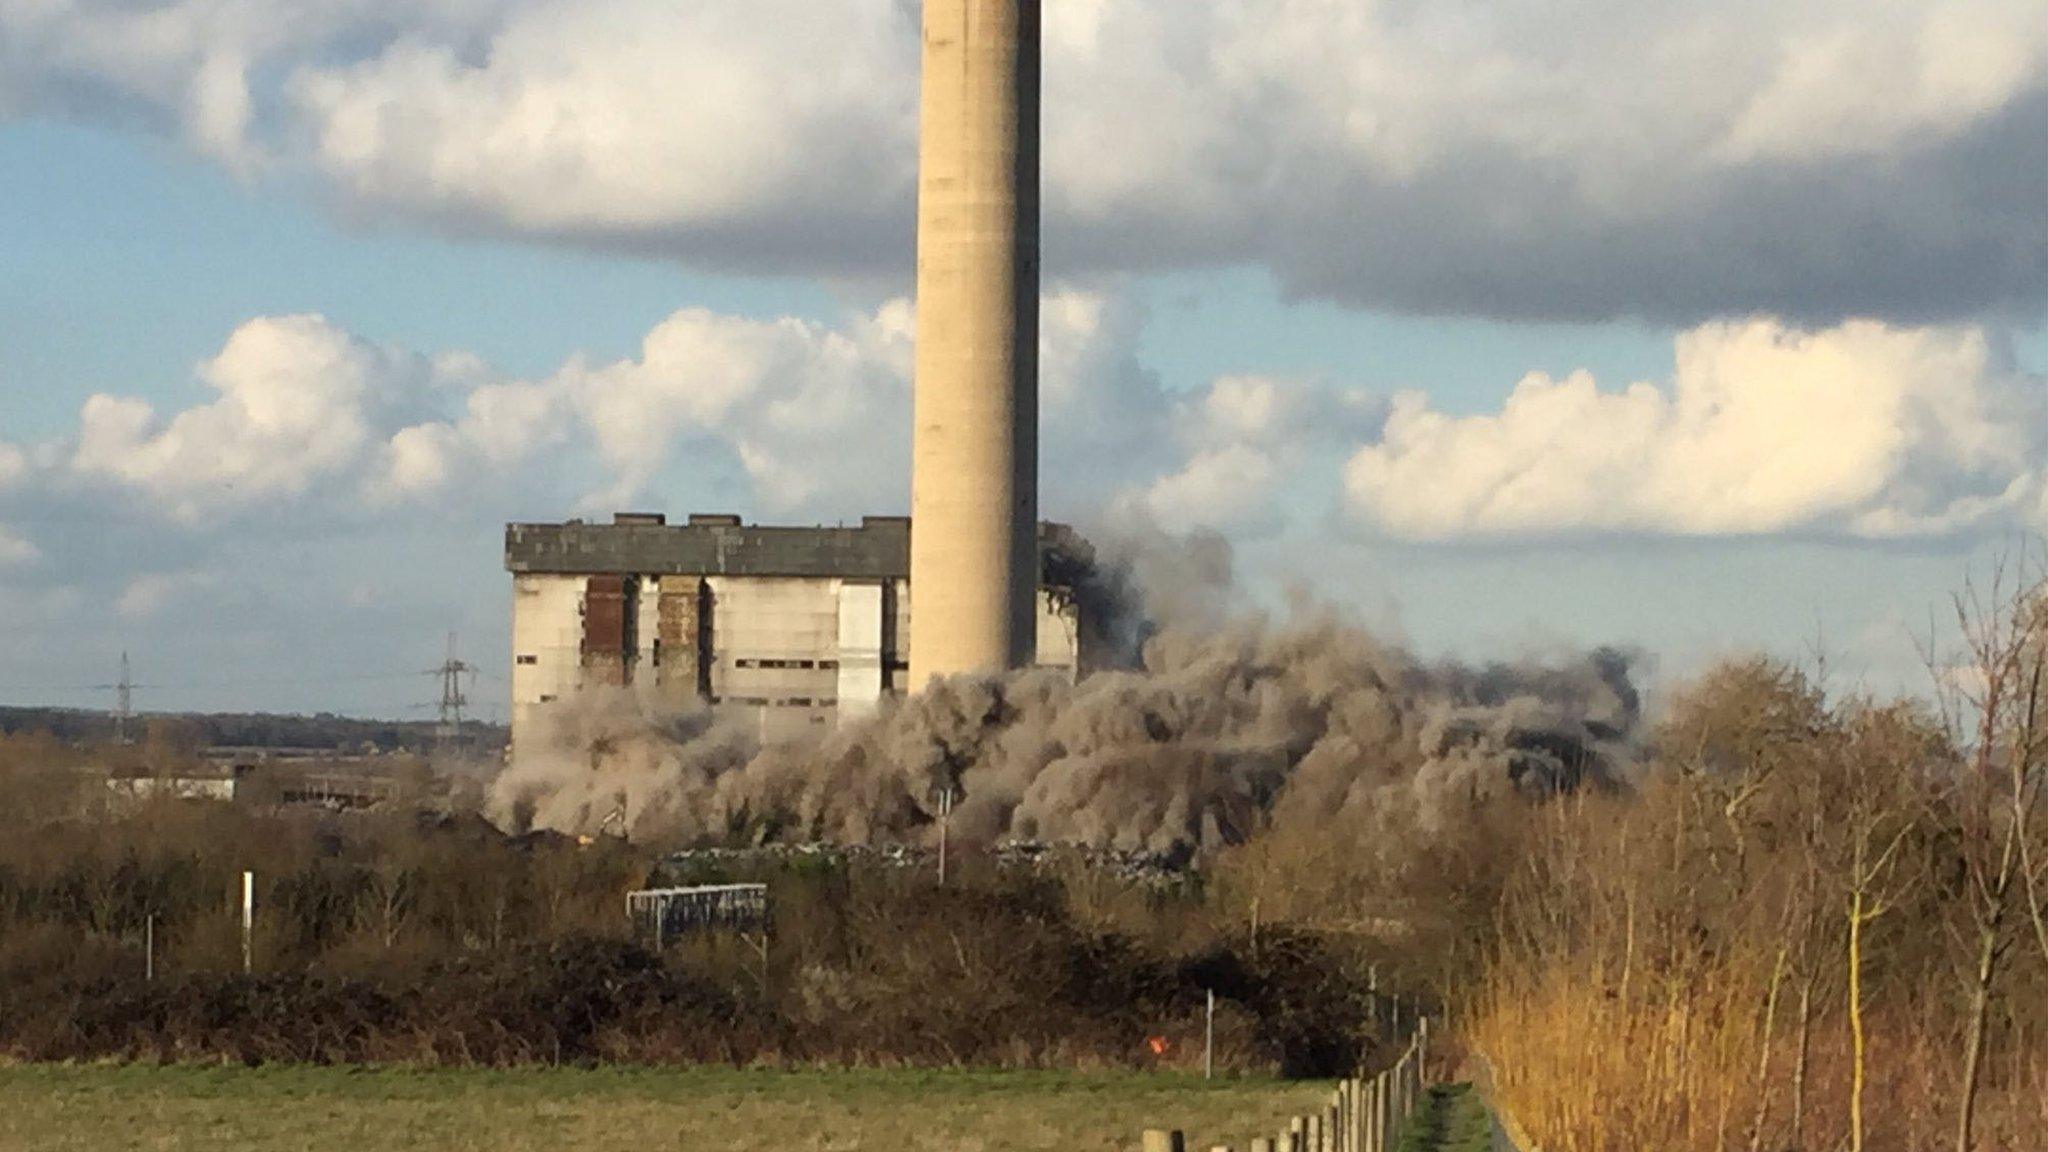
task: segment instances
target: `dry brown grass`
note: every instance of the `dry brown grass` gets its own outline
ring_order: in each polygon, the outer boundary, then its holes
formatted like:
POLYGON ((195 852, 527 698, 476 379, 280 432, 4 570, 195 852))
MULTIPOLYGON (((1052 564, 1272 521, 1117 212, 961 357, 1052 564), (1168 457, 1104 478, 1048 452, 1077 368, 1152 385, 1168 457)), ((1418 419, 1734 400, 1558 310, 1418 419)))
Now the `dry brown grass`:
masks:
MULTIPOLYGON (((1846 1139, 1850 1074, 1847 1027, 1838 1010, 1815 1020, 1802 1124, 1794 1137, 1792 1022, 1780 1019, 1773 1072, 1759 1080, 1764 990, 1729 972, 1701 973, 1694 984, 1652 1004, 1639 996, 1626 1004, 1585 974, 1560 970, 1538 979, 1495 986, 1467 1036, 1495 1068, 1495 1096, 1546 1152, 1699 1152, 1761 1148, 1777 1152, 1837 1149, 1846 1139)), ((1885 1012, 1873 1019, 1868 1147, 1895 1150, 1943 1147, 1953 1122, 1957 1061, 1953 1037, 1928 1031, 1910 1010, 1885 1012)), ((2038 1051, 2019 1046, 1989 1068, 1976 1147, 1999 1152, 2030 1152, 2048 1146, 2048 1066, 2038 1051)))
POLYGON ((1491 1060, 1499 1099, 1548 1152, 1994 1152, 2048 1149, 2048 946, 2020 927, 2017 901, 1989 904, 1974 864, 1984 845, 2048 843, 2048 823, 2031 807, 2006 816, 2011 836, 1988 836, 1970 819, 1984 779, 1924 714, 1908 706, 1831 701, 1797 673, 1762 662, 1722 669, 1680 702, 1659 734, 1662 762, 1627 798, 1577 798, 1541 812, 1501 913, 1501 935, 1486 979, 1465 1004, 1465 1037, 1491 1060), (1982 1059, 1972 1064, 1973 1004, 1981 1007, 1982 1059), (2002 962, 1990 979, 1978 965, 1987 939, 2002 962), (2003 919, 1972 918, 1989 906, 2003 919))
POLYGON ((0 1068, 0 1148, 10 1152, 184 1152, 281 1152, 305 1149, 375 1149, 381 1152, 601 1152, 688 1149, 745 1152, 851 1152, 857 1148, 941 1152, 1106 1152, 1130 1148, 1143 1128, 1164 1123, 1188 1129, 1204 1148, 1221 1141, 1244 1146, 1255 1131, 1269 1132, 1326 1096, 1327 1086, 1263 1080, 1202 1081, 1180 1076, 944 1072, 569 1071, 449 1072, 40 1066, 0 1068))

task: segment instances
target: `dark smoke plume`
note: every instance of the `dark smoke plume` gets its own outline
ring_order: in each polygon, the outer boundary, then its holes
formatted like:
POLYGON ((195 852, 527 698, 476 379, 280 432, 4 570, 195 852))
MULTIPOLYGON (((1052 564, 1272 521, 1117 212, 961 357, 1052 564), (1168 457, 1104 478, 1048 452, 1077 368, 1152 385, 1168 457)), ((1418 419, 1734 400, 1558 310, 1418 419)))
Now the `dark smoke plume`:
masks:
POLYGON ((503 822, 589 835, 612 829, 655 843, 794 841, 921 842, 931 837, 940 790, 955 789, 954 832, 972 842, 1014 838, 1153 851, 1239 842, 1264 826, 1359 814, 1430 827, 1478 799, 1510 792, 1540 795, 1615 776, 1639 719, 1627 656, 1604 650, 1567 663, 1533 667, 1430 664, 1374 638, 1330 608, 1298 607, 1281 619, 1228 610, 1229 554, 1220 538, 1195 538, 1096 569, 1077 585, 1109 668, 1073 684, 1052 673, 948 681, 811 742, 761 745, 753 727, 699 706, 679 711, 624 690, 597 691, 552 711, 549 730, 494 785, 494 815, 503 822))

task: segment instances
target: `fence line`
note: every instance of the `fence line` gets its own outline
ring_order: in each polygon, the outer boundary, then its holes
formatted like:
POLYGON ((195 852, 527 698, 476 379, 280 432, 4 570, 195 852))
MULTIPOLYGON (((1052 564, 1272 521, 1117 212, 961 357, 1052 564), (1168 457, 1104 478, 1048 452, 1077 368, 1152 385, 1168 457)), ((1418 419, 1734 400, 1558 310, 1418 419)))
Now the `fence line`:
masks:
MULTIPOLYGON (((1407 1048, 1392 1066, 1370 1077, 1362 1073, 1341 1080, 1324 1108, 1313 1114, 1293 1117, 1285 1129, 1272 1138, 1255 1138, 1248 1152, 1394 1152, 1429 1087, 1425 1069, 1429 1037, 1429 1019, 1418 1017, 1407 1048)), ((1152 1128, 1143 1134, 1142 1152, 1188 1152, 1183 1131, 1152 1128)), ((1216 1145, 1209 1152, 1234 1152, 1226 1145, 1216 1145)))
POLYGON ((1491 1152, 1543 1152, 1540 1148, 1503 1105, 1499 1097, 1498 1086, 1491 1061, 1484 1053, 1472 1052, 1469 1058, 1476 1066, 1475 1087, 1486 1106, 1491 1120, 1491 1152))

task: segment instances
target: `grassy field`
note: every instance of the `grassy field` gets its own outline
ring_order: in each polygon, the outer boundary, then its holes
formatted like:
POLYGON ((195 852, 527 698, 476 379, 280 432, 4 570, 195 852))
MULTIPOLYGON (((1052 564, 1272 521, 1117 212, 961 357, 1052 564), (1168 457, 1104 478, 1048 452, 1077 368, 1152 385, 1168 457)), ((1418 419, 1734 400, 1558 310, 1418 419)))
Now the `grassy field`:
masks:
POLYGON ((0 1066, 0 1152, 113 1152, 117 1150, 240 1152, 604 1152, 674 1149, 804 1152, 874 1149, 958 1152, 1087 1152, 1130 1149, 1147 1125, 1183 1127, 1196 1147, 1225 1142, 1241 1147, 1326 1098, 1327 1085, 1244 1080, 1209 1083, 1178 1076, 885 1071, 784 1073, 723 1070, 461 1071, 0 1066))

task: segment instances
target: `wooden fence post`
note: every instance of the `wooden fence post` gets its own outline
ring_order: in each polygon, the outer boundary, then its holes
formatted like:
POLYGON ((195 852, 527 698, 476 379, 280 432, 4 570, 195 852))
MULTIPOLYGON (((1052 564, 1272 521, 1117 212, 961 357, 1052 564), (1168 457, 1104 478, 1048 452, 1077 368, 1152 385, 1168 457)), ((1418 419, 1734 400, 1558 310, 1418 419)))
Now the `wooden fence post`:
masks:
POLYGON ((1363 1131, 1363 1144, 1364 1152, 1381 1152, 1377 1135, 1375 1118, 1379 1084, 1378 1077, 1366 1082, 1362 1108, 1361 1124, 1363 1131))
POLYGON ((1375 1152, 1387 1152, 1389 1145, 1389 1115, 1390 1089, 1387 1076, 1383 1073, 1375 1079, 1374 1108, 1375 1152))
POLYGON ((1340 1082, 1337 1095, 1338 1129, 1339 1136, 1338 1145, 1339 1152, 1356 1152, 1352 1145, 1351 1116, 1351 1097, 1352 1079, 1346 1078, 1340 1082))
POLYGON ((243 969, 245 975, 253 973, 253 931, 255 900, 255 872, 244 870, 242 879, 241 928, 243 969))
POLYGON ((1378 964, 1370 965, 1369 972, 1368 1001, 1370 1016, 1370 1029, 1377 1034, 1381 1019, 1381 999, 1379 995, 1378 964))
MULTIPOLYGON (((1408 1043, 1396 1063, 1370 1078, 1357 1074, 1339 1079, 1320 1110, 1290 1118, 1287 1130, 1273 1138, 1254 1138, 1248 1146, 1248 1152, 1394 1152, 1430 1092, 1428 1066, 1430 1019, 1417 1010, 1410 1013, 1408 1043)), ((1185 1134, 1178 1130, 1148 1129, 1143 1133, 1142 1152, 1187 1152, 1185 1134)), ((1400 1018, 1398 997, 1386 999, 1397 1025, 1400 1018)), ((1212 1145, 1208 1152, 1234 1152, 1228 1145, 1212 1145)))
POLYGON ((1354 1077, 1350 1083, 1350 1114, 1349 1125, 1351 1144, 1349 1152, 1366 1152, 1364 1140, 1364 1102, 1365 1082, 1362 1078, 1354 1077))

